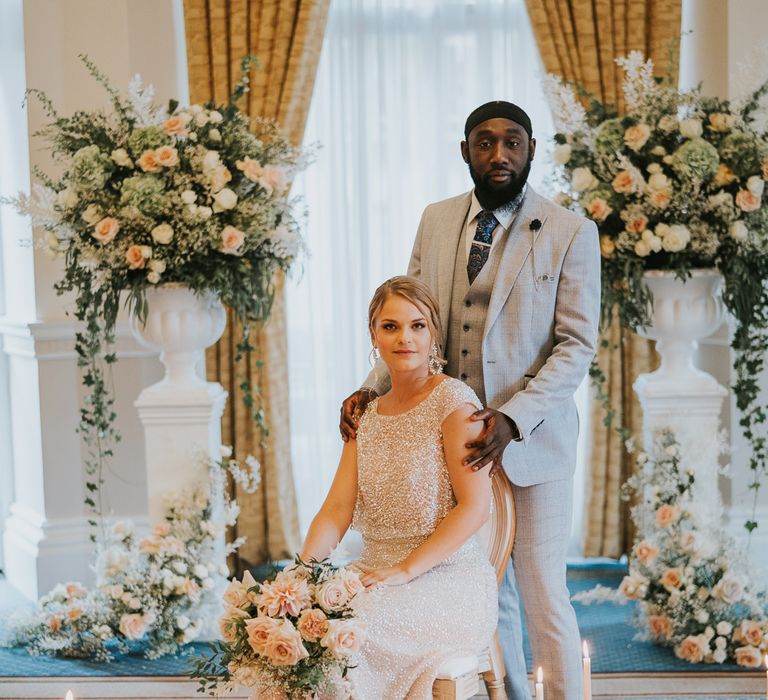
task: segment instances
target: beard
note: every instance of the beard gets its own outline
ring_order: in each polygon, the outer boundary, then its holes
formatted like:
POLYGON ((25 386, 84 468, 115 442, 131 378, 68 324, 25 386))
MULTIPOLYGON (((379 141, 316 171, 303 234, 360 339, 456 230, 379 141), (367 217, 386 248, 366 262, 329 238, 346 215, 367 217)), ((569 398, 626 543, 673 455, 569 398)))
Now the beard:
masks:
POLYGON ((468 166, 471 177, 475 185, 475 194, 478 201, 484 209, 492 211, 501 207, 515 198, 522 190, 528 178, 533 160, 529 157, 526 165, 520 173, 516 175, 512 173, 509 183, 496 187, 490 180, 490 173, 480 176, 470 162, 468 166))

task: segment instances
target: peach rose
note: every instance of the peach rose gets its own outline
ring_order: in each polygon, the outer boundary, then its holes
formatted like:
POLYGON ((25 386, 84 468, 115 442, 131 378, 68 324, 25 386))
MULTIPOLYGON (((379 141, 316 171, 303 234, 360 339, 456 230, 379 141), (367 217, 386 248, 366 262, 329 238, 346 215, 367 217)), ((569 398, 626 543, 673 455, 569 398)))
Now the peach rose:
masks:
POLYGON ((219 618, 219 628, 222 639, 227 642, 231 642, 235 641, 237 634, 237 624, 239 620, 248 619, 248 613, 239 608, 231 606, 226 606, 225 613, 219 618))
POLYGON ((363 625, 358 619, 334 619, 329 621, 328 626, 328 630, 321 641, 321 645, 327 647, 332 654, 338 658, 346 658, 356 653, 361 647, 363 643, 365 635, 365 630, 363 625))
POLYGON ((228 225, 221 232, 222 245, 220 249, 222 253, 233 255, 238 255, 241 248, 244 242, 245 234, 234 226, 228 225))
POLYGON ((188 115, 176 115, 167 119, 163 124, 163 128, 167 134, 175 136, 186 136, 188 133, 187 128, 190 118, 188 115))
POLYGON ((657 638, 670 639, 672 632, 672 627, 669 618, 663 615, 651 615, 649 618, 649 627, 652 635, 657 638))
POLYGON ((723 132, 728 131, 731 127, 732 121, 732 117, 724 113, 716 112, 710 114, 708 118, 709 122, 709 127, 714 131, 723 132))
POLYGON ((744 620, 737 630, 738 638, 734 634, 734 639, 737 641, 744 641, 749 645, 757 647, 761 646, 763 639, 763 625, 759 622, 748 620, 744 620))
POLYGON ((223 595, 225 602, 234 607, 242 608, 252 601, 249 590, 257 585, 255 580, 248 570, 246 571, 241 582, 234 578, 229 584, 223 595))
POLYGON ((264 189, 270 189, 279 193, 283 191, 287 185, 287 177, 284 170, 278 166, 269 164, 263 167, 263 175, 261 179, 261 185, 265 184, 269 186, 264 189))
POLYGON ((704 658, 705 654, 709 652, 709 645, 703 635, 687 636, 675 649, 675 653, 678 658, 694 663, 700 663, 704 658))
POLYGON ((143 268, 145 263, 145 259, 142 251, 142 247, 138 245, 131 245, 126 252, 125 257, 127 263, 130 269, 136 269, 143 268))
POLYGON ((364 590, 364 586, 361 581, 359 572, 346 568, 341 568, 335 573, 334 578, 341 580, 351 599, 352 598, 359 593, 364 590))
POLYGON ((626 223, 626 231, 640 235, 647 227, 648 223, 648 219, 644 214, 639 214, 629 218, 629 219, 626 223))
POLYGON ((263 172, 263 169, 261 165, 257 160, 246 157, 241 161, 236 161, 236 166, 244 175, 248 179, 254 182, 258 182, 262 176, 263 172))
POLYGON ((656 509, 655 520, 656 526, 667 528, 676 522, 679 518, 680 512, 678 507, 673 505, 665 504, 656 509))
POLYGON ((612 238, 609 235, 605 234, 600 236, 600 248, 601 256, 605 258, 610 258, 615 251, 616 246, 612 238))
POLYGON ((730 604, 738 602, 742 599, 744 591, 741 581, 726 574, 717 583, 712 590, 712 596, 718 598, 724 602, 730 604))
POLYGON ((632 173, 626 170, 621 170, 614 178, 611 184, 615 191, 621 193, 627 193, 632 192, 635 188, 635 179, 632 174, 632 173))
POLYGON ((223 165, 219 165, 212 169, 207 174, 211 189, 212 192, 217 192, 224 188, 229 181, 231 181, 232 177, 231 173, 227 167, 223 165))
POLYGON ((253 651, 260 655, 264 654, 267 641, 273 630, 277 628, 280 623, 277 619, 266 616, 259 616, 259 617, 247 620, 245 624, 249 644, 253 651))
POLYGON ((200 599, 201 591, 199 584, 191 578, 186 577, 181 585, 177 590, 180 590, 181 594, 185 595, 190 598, 191 601, 196 602, 200 599))
POLYGON ((301 636, 289 620, 283 620, 272 629, 265 643, 263 655, 275 666, 294 666, 299 660, 309 657, 308 653, 302 642, 301 636))
POLYGON ((671 192, 668 190, 654 190, 649 194, 648 200, 651 205, 659 209, 663 209, 667 207, 671 200, 671 192))
POLYGON ((742 211, 749 212, 759 209, 761 205, 761 197, 757 196, 747 189, 739 189, 735 199, 737 205, 742 211))
POLYGON ((680 588, 682 584, 682 570, 678 567, 673 567, 665 570, 660 580, 661 585, 669 592, 671 592, 680 588))
POLYGON ((307 608, 302 611, 297 622, 297 628, 303 638, 309 642, 317 642, 325 635, 328 629, 328 621, 327 617, 321 610, 314 608, 307 608))
POLYGON ((120 225, 117 219, 111 217, 107 217, 102 219, 95 224, 94 232, 90 235, 103 245, 104 245, 112 241, 115 237, 120 229, 120 225))
POLYGON ((156 152, 150 149, 143 152, 137 162, 140 168, 145 172, 160 172, 161 166, 158 161, 156 152))
POLYGON ((624 143, 631 149, 637 152, 645 145, 649 138, 651 133, 651 128, 646 124, 642 123, 630 127, 625 131, 624 138, 624 143))
POLYGON ((151 554, 156 554, 160 553, 163 547, 162 539, 156 535, 151 535, 142 539, 139 543, 139 548, 142 553, 151 554))
POLYGON ((272 617, 289 615, 294 617, 298 615, 301 610, 310 606, 312 601, 311 591, 308 583, 302 579, 277 579, 271 583, 262 584, 257 604, 260 611, 272 617))
POLYGON ((641 563, 646 564, 652 563, 657 557, 659 553, 659 548, 652 544, 644 540, 634 546, 634 554, 641 563))
POLYGON ((595 197, 590 202, 587 208, 587 212, 591 218, 597 221, 604 221, 609 216, 612 211, 612 209, 605 200, 599 197, 595 197))
POLYGON ((648 581, 641 575, 637 572, 630 569, 629 575, 624 577, 619 587, 620 592, 629 599, 640 599, 646 594, 648 581))
POLYGON ((67 618, 71 621, 75 621, 79 619, 82 615, 82 608, 75 606, 68 608, 67 613, 67 618))
POLYGON ((169 535, 171 530, 170 524, 166 522, 156 524, 153 529, 153 534, 161 537, 165 537, 169 535))
POLYGON ((66 594, 68 598, 83 598, 87 596, 87 590, 82 586, 79 583, 74 582, 66 584, 66 594))
POLYGON ((724 163, 720 163, 716 172, 713 178, 714 183, 719 186, 725 186, 738 179, 734 172, 724 163))
POLYGON ((737 665, 750 668, 759 668, 762 664, 762 659, 760 651, 752 645, 735 648, 734 654, 737 665))
POLYGON ((120 631, 128 640, 138 640, 145 634, 148 624, 147 620, 144 615, 135 613, 121 615, 119 626, 120 631))
POLYGON ((158 164, 164 167, 173 167, 179 163, 178 153, 177 149, 171 146, 162 146, 155 150, 155 157, 158 164))
POLYGON ((335 579, 329 579, 316 589, 315 598, 322 609, 327 612, 332 612, 341 610, 348 604, 350 597, 348 592, 342 581, 335 579))
POLYGON ((50 630, 54 633, 58 632, 61 628, 62 622, 61 618, 57 615, 52 615, 48 621, 48 626, 50 630))

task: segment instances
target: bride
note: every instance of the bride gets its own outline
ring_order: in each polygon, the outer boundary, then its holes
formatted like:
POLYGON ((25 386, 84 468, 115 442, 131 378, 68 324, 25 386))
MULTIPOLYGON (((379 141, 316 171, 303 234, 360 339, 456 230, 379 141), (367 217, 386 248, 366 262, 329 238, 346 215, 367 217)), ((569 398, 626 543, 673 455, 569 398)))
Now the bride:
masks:
POLYGON ((379 353, 391 376, 391 391, 369 402, 358 423, 355 440, 346 441, 338 469, 326 500, 311 524, 301 555, 304 560, 325 558, 351 525, 363 535, 363 552, 359 564, 367 591, 356 599, 357 614, 367 627, 367 639, 350 674, 354 698, 361 700, 429 699, 439 666, 450 657, 479 653, 488 646, 497 622, 497 587, 494 571, 473 535, 489 517, 491 489, 487 468, 475 471, 461 463, 468 453, 464 444, 478 437, 484 424, 467 420, 481 405, 470 387, 443 374, 438 340, 441 336, 437 304, 427 286, 415 279, 399 275, 379 286, 369 306, 369 326, 374 355, 379 353))

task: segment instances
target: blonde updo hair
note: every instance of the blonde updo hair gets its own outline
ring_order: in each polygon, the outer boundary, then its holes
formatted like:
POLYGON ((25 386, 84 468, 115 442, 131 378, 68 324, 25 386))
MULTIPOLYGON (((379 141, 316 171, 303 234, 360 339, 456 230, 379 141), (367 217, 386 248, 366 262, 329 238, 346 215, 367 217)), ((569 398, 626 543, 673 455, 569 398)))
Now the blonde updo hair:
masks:
POLYGON ((369 328, 372 338, 374 331, 374 323, 384 304, 388 298, 394 295, 399 295, 413 304, 423 312, 432 337, 433 342, 437 345, 438 355, 442 361, 442 328, 437 301, 428 286, 416 278, 402 275, 390 278, 377 288, 369 305, 368 316, 369 328))

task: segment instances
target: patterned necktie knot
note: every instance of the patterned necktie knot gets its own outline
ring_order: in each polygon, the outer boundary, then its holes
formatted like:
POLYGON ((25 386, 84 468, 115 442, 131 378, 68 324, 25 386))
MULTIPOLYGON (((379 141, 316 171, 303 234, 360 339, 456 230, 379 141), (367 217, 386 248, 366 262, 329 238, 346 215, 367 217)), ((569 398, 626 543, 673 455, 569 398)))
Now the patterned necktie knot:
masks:
POLYGON ((477 225, 469 256, 467 267, 468 276, 470 284, 472 284, 486 262, 490 252, 492 241, 492 234, 498 224, 496 217, 492 211, 484 210, 477 216, 477 225))

